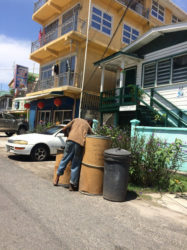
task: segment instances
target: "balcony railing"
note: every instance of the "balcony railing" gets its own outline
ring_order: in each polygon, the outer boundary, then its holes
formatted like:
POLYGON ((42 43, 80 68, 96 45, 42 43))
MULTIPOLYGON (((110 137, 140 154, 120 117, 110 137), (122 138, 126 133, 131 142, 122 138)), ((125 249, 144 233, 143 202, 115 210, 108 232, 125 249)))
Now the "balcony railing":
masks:
POLYGON ((34 13, 45 4, 48 0, 38 0, 38 1, 34 3, 34 13))
MULTIPOLYGON (((149 11, 150 13, 149 9, 146 8, 142 5, 144 4, 139 3, 137 0, 133 0, 129 7, 129 8, 133 10, 142 16, 148 19, 149 19, 149 11)), ((116 1, 121 3, 122 5, 127 6, 130 0, 116 0, 116 1)))
POLYGON ((79 88, 81 87, 81 78, 79 74, 78 73, 70 72, 66 72, 59 74, 59 76, 54 78, 55 77, 52 77, 46 80, 40 80, 34 83, 33 88, 29 91, 30 93, 40 91, 47 89, 50 89, 63 86, 71 86, 79 88))
POLYGON ((76 31, 81 34, 85 35, 86 34, 87 22, 81 19, 78 19, 74 17, 73 17, 67 21, 67 22, 61 25, 60 25, 56 28, 48 33, 44 34, 44 32, 38 40, 32 43, 31 48, 31 53, 32 53, 42 47, 46 44, 72 31, 76 31))
POLYGON ((112 90, 106 91, 101 93, 100 98, 100 110, 102 111, 119 109, 120 106, 136 105, 137 101, 137 94, 138 88, 135 87, 137 86, 132 87, 131 86, 127 87, 117 88, 112 90))

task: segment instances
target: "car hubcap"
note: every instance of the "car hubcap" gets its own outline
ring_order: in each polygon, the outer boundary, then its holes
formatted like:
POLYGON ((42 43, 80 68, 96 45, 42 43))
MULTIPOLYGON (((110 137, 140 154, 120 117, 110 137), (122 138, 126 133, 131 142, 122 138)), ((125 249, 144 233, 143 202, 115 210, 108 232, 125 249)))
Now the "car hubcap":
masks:
POLYGON ((45 149, 41 148, 38 148, 35 153, 35 157, 36 159, 41 161, 41 160, 45 159, 46 155, 46 153, 45 149))

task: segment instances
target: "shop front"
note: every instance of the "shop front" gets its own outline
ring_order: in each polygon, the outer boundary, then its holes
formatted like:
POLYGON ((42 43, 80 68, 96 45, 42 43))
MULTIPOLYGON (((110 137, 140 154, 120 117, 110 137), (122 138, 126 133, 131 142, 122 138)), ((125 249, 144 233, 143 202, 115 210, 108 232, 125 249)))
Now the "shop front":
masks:
POLYGON ((61 124, 66 123, 77 117, 78 117, 79 103, 79 99, 75 99, 65 96, 61 97, 55 97, 47 99, 32 100, 30 103, 29 128, 31 132, 32 131, 38 127, 39 125, 48 126, 55 124, 61 124))

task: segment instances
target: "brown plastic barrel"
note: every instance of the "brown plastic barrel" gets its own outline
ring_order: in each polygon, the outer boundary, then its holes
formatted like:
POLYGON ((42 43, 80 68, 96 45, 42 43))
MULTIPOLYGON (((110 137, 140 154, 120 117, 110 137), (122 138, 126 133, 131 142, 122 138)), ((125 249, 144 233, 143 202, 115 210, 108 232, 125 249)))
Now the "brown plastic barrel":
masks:
MULTIPOLYGON (((69 187, 70 180, 71 174, 71 161, 67 166, 65 170, 63 175, 61 176, 60 176, 59 180, 59 184, 65 187, 69 187)), ((54 171, 53 182, 55 182, 57 173, 57 170, 62 159, 64 154, 64 150, 63 149, 59 149, 58 151, 57 149, 57 152, 55 164, 54 171)))
POLYGON ((101 195, 103 191, 103 187, 104 165, 104 152, 105 150, 110 148, 111 146, 111 141, 109 137, 93 135, 90 135, 86 137, 85 147, 85 151, 83 157, 81 168, 80 178, 79 185, 79 190, 81 193, 93 195, 101 195))

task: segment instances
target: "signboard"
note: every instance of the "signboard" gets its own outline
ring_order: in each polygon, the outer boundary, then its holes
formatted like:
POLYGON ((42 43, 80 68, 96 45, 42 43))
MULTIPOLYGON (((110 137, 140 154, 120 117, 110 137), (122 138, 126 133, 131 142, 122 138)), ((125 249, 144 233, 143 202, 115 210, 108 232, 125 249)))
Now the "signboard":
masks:
POLYGON ((132 105, 128 106, 120 106, 119 111, 135 111, 136 109, 136 105, 132 105))
POLYGON ((28 72, 28 68, 23 66, 17 65, 16 64, 15 74, 14 81, 14 85, 15 89, 21 90, 22 89, 27 88, 28 72))

